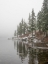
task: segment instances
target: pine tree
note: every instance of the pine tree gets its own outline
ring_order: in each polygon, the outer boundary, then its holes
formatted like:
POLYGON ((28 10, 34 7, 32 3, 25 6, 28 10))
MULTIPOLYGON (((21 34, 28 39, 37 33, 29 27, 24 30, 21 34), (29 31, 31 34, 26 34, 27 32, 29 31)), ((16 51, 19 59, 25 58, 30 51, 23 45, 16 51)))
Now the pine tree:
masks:
POLYGON ((15 29, 14 36, 16 36, 16 31, 15 29))
POLYGON ((22 36, 23 34, 24 24, 23 26, 24 22, 22 17, 21 25, 22 23, 22 36))
POLYGON ((33 32, 35 29, 35 16, 34 9, 32 9, 31 20, 31 28, 30 26, 32 34, 33 36, 33 32))
POLYGON ((22 35, 22 23, 20 21, 19 26, 19 35, 22 35))
POLYGON ((43 12, 42 17, 43 28, 42 26, 43 31, 47 34, 45 35, 48 36, 48 8, 47 4, 48 4, 47 2, 48 0, 44 0, 42 8, 42 14, 43 12))
POLYGON ((19 34, 19 24, 17 27, 17 38, 19 34))
POLYGON ((30 30, 31 26, 31 16, 29 12, 29 17, 28 21, 29 19, 28 26, 28 32, 31 32, 31 28, 30 30))
POLYGON ((40 10, 37 16, 37 26, 39 30, 40 33, 42 29, 42 12, 40 10))
POLYGON ((27 28, 27 25, 25 21, 23 21, 23 18, 17 27, 17 34, 20 35, 24 35, 27 28))
POLYGON ((23 34, 25 34, 27 29, 27 25, 25 21, 24 22, 23 34))

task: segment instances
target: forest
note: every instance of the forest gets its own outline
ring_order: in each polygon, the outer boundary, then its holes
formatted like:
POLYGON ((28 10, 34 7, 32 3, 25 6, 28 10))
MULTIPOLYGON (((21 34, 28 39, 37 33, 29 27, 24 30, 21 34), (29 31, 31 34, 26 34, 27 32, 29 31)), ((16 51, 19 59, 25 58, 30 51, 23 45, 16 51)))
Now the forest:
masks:
POLYGON ((17 29, 16 31, 15 29, 14 36, 18 35, 16 36, 21 36, 27 34, 32 33, 32 36, 35 31, 35 35, 38 31, 41 35, 42 32, 45 36, 46 37, 48 37, 48 0, 44 0, 43 3, 41 10, 38 12, 37 16, 35 16, 35 13, 33 8, 30 14, 29 12, 28 21, 27 23, 22 17, 22 19, 20 23, 18 24, 17 29))

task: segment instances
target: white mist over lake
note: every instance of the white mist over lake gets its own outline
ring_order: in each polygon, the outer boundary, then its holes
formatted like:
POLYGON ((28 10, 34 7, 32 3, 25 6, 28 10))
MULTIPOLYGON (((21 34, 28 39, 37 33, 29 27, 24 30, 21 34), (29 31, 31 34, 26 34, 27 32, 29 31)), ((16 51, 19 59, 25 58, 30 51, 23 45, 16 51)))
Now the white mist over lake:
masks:
POLYGON ((19 21, 20 23, 22 18, 25 19, 26 22, 28 22, 28 17, 30 12, 31 13, 33 7, 36 14, 37 16, 38 11, 41 10, 42 5, 43 1, 44 0, 0 0, 0 37, 5 36, 5 37, 8 36, 13 36, 14 32, 15 29, 16 31, 17 26, 19 23, 19 21))

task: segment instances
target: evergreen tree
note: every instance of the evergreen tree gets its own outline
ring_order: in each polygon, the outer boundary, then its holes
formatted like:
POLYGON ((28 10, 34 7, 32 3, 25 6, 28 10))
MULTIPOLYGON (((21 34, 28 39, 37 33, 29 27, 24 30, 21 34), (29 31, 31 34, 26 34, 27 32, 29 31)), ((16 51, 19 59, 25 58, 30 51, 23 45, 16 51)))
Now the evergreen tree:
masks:
POLYGON ((26 21, 25 23, 24 21, 23 33, 24 34, 25 34, 27 27, 26 21))
POLYGON ((27 26, 26 22, 24 20, 23 22, 23 18, 19 24, 19 26, 17 26, 17 34, 20 35, 25 34, 25 33, 27 26))
POLYGON ((14 36, 16 36, 16 31, 15 29, 14 36))
POLYGON ((22 23, 20 21, 19 26, 19 35, 22 35, 22 23))
POLYGON ((32 9, 31 19, 31 23, 30 28, 33 36, 33 32, 35 29, 35 16, 34 9, 32 9))
POLYGON ((22 23, 22 33, 23 35, 24 24, 23 26, 24 22, 22 17, 21 25, 22 23))
POLYGON ((37 16, 37 26, 39 30, 39 32, 41 32, 42 26, 42 12, 40 10, 37 16))
POLYGON ((24 20, 23 22, 23 18, 21 22, 22 22, 22 34, 25 34, 27 28, 27 24, 24 20))
POLYGON ((28 26, 28 32, 31 32, 31 28, 30 30, 31 26, 31 17, 29 12, 29 17, 28 21, 29 19, 28 26))
POLYGON ((17 27, 17 38, 19 34, 19 24, 17 27))
POLYGON ((46 36, 48 36, 48 9, 47 5, 48 3, 47 2, 48 0, 44 0, 42 8, 42 19, 43 27, 42 28, 45 33, 46 33, 46 36))

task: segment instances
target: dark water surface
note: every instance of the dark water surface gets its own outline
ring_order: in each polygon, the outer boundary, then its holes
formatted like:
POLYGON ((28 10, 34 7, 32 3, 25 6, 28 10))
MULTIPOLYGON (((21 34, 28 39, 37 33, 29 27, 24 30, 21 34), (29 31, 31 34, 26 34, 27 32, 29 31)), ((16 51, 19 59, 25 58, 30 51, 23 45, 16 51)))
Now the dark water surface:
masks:
POLYGON ((27 45, 26 45, 22 42, 17 41, 15 40, 16 41, 10 40, 6 39, 8 38, 1 39, 0 37, 0 64, 48 64, 48 50, 35 50, 27 47, 27 45))

